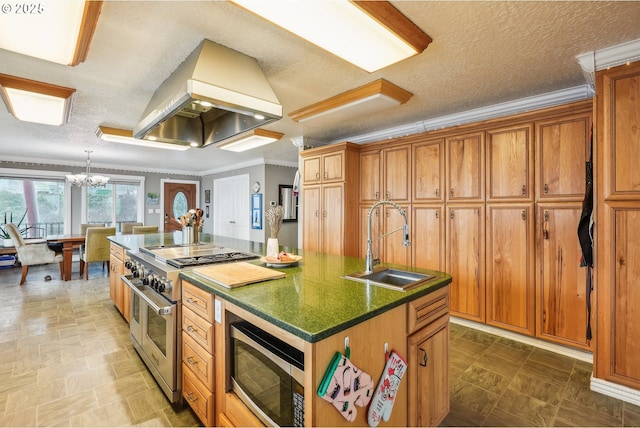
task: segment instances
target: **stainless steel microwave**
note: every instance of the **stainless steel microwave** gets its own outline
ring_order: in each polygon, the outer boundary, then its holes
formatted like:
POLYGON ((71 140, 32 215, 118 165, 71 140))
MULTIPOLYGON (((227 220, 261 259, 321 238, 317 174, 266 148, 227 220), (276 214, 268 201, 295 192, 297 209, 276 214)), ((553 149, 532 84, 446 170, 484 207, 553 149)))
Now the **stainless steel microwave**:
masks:
POLYGON ((303 427, 304 423, 304 353, 261 329, 245 321, 240 321, 230 325, 231 344, 230 351, 232 390, 265 425, 303 427))

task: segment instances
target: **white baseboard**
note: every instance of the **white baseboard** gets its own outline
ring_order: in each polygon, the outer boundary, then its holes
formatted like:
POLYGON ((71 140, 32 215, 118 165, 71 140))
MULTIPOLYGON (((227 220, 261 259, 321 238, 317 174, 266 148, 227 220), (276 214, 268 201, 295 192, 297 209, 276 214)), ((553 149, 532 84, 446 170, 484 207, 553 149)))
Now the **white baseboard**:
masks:
POLYGON ((481 331, 540 348, 582 361, 593 364, 593 353, 575 349, 534 338, 483 324, 456 317, 451 317, 451 322, 481 331))
MULTIPOLYGON (((590 352, 574 349, 511 332, 491 326, 455 317, 450 317, 451 322, 481 331, 533 346, 553 352, 585 362, 593 363, 593 354, 590 352)), ((592 375, 590 385, 591 390, 635 405, 640 406, 640 390, 635 389, 597 378, 592 375)))

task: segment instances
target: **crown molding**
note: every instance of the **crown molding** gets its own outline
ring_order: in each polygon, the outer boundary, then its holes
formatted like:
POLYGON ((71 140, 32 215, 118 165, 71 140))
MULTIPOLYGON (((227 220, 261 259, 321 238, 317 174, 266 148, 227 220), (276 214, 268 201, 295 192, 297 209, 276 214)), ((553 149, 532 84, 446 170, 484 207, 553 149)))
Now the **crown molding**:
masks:
POLYGON ((581 67, 586 80, 591 87, 595 89, 595 72, 632 62, 640 59, 640 39, 636 39, 631 41, 594 51, 583 53, 576 56, 576 58, 581 67))
POLYGON ((463 112, 403 125, 371 133, 345 138, 332 142, 331 144, 343 141, 348 141, 359 144, 381 141, 386 139, 406 136, 429 131, 506 116, 588 99, 592 97, 592 92, 588 84, 561 90, 484 107, 463 112))

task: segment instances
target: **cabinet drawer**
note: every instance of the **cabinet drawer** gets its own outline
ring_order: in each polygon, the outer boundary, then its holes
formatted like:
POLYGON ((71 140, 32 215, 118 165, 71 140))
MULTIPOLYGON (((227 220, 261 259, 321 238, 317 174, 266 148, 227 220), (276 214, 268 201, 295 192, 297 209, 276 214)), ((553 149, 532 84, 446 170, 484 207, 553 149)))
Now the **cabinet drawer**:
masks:
POLYGON ((225 413, 226 419, 232 423, 236 427, 261 427, 265 425, 240 401, 235 394, 230 392, 225 394, 225 413))
POLYGON ((199 288, 185 281, 182 281, 182 300, 183 306, 188 308, 211 323, 213 323, 214 317, 214 295, 199 288))
POLYGON ((214 426, 215 422, 214 411, 214 395, 209 391, 197 380, 193 374, 185 364, 183 364, 183 374, 182 393, 185 400, 190 406, 205 426, 214 426))
POLYGON ((124 248, 116 244, 111 242, 110 245, 110 254, 122 261, 124 260, 124 248))
POLYGON ((214 362, 212 354, 203 348, 193 339, 187 333, 183 333, 182 362, 191 369, 193 373, 204 385, 209 391, 214 391, 214 362))
POLYGON ((447 314, 449 310, 449 286, 446 286, 429 294, 408 303, 408 333, 410 334, 420 329, 441 316, 447 314))
POLYGON ((208 352, 213 350, 213 334, 214 332, 213 325, 183 305, 182 316, 182 327, 184 332, 192 338, 208 352))

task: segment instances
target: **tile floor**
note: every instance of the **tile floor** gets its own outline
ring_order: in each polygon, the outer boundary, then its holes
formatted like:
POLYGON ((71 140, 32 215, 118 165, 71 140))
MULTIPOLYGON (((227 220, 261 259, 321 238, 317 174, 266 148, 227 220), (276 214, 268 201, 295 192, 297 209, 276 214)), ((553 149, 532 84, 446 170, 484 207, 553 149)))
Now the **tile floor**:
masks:
MULTIPOLYGON (((127 324, 110 301, 108 278, 99 263, 91 264, 90 280, 78 279, 62 283, 55 265, 32 267, 24 287, 18 286, 20 268, 0 270, 0 300, 3 305, 0 311, 0 426, 198 426, 199 422, 188 407, 176 413, 163 395, 130 344, 127 324), (45 282, 44 275, 51 275, 53 279, 45 282)), ((592 392, 588 388, 591 365, 583 362, 455 324, 451 324, 451 411, 442 426, 640 426, 640 407, 592 392)))

